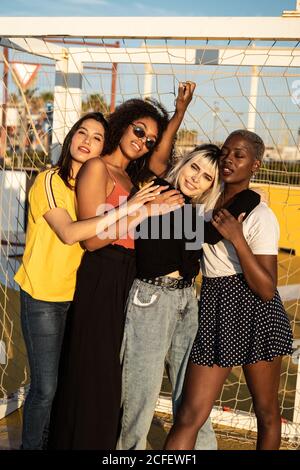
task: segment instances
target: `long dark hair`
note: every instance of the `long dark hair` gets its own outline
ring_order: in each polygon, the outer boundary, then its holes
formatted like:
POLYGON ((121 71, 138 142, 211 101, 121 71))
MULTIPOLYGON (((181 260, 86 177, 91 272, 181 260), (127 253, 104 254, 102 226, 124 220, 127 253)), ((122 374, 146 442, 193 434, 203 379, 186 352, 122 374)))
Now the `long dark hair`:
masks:
POLYGON ((98 122, 102 124, 104 128, 104 141, 105 143, 108 126, 107 122, 102 113, 98 112, 91 112, 82 116, 72 127, 66 136, 64 140, 60 156, 56 166, 58 167, 58 173, 64 182, 69 188, 74 189, 74 187, 70 184, 69 180, 72 175, 71 174, 72 157, 70 151, 72 139, 77 130, 80 128, 83 122, 89 119, 93 119, 98 122))
POLYGON ((119 105, 113 113, 109 116, 108 121, 109 127, 104 147, 103 155, 110 154, 117 149, 123 135, 132 122, 142 118, 149 117, 153 119, 157 123, 158 133, 155 147, 141 157, 129 164, 127 168, 127 172, 132 180, 136 182, 141 171, 148 167, 148 163, 151 155, 154 149, 160 142, 163 134, 167 127, 169 120, 167 111, 160 103, 155 100, 147 98, 146 100, 138 99, 130 99, 119 105))

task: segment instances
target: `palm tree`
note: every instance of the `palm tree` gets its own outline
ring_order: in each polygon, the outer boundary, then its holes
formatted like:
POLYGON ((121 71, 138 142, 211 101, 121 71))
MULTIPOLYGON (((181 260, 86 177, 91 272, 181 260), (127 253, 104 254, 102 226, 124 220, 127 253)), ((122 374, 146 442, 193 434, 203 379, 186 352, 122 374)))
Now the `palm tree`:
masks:
POLYGON ((19 104, 20 99, 20 95, 19 95, 16 93, 10 93, 8 99, 8 104, 12 106, 15 106, 19 104))
POLYGON ((109 112, 109 106, 102 95, 98 93, 94 93, 89 95, 86 100, 83 101, 82 106, 82 111, 84 112, 93 111, 97 112, 101 112, 104 114, 108 114, 109 112))
POLYGON ((45 92, 40 93, 40 96, 42 100, 46 103, 48 102, 52 102, 53 104, 54 100, 54 96, 53 92, 49 91, 45 91, 45 92))

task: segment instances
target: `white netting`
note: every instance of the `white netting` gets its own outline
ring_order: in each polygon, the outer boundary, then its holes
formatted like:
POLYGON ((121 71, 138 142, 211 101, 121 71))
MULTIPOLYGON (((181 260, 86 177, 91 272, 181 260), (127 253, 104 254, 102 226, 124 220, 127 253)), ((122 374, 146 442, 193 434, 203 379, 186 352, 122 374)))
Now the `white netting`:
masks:
MULTIPOLYGON (((42 38, 11 38, 8 49, 2 48, 2 61, 0 71, 2 93, 1 130, 0 216, 1 234, 0 283, 1 321, 0 328, 0 399, 2 416, 10 402, 9 397, 28 383, 26 356, 20 330, 17 286, 13 283, 13 274, 18 266, 23 249, 27 207, 26 196, 38 170, 56 161, 65 134, 81 113, 92 109, 109 112, 118 104, 131 97, 152 95, 166 106, 171 115, 174 110, 174 100, 179 80, 194 80, 197 84, 195 97, 187 112, 177 140, 177 150, 180 155, 201 142, 211 141, 220 144, 231 131, 244 127, 255 131, 264 139, 266 146, 265 162, 255 182, 263 191, 280 222, 281 232, 280 246, 285 250, 279 255, 279 287, 297 339, 300 335, 300 232, 300 188, 299 110, 300 96, 300 46, 298 42, 209 40, 135 40, 126 38, 115 40, 46 37, 42 38), (26 86, 30 73, 34 78, 26 86)), ((213 412, 213 422, 223 426, 221 431, 236 436, 242 431, 247 437, 255 427, 251 400, 240 368, 235 368, 223 390, 221 398, 213 412)), ((299 367, 296 349, 294 356, 283 361, 280 396, 285 438, 296 439, 300 424, 300 382, 299 367)), ((170 412, 170 394, 165 380, 158 409, 170 412)))

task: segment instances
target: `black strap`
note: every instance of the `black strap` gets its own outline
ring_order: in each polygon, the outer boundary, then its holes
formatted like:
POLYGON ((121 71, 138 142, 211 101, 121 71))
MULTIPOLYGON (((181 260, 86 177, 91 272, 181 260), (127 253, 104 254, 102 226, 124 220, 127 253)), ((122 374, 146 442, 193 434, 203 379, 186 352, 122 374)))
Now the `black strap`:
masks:
MULTIPOLYGON (((237 194, 234 200, 226 209, 237 219, 241 213, 246 213, 244 218, 245 219, 260 202, 261 198, 258 193, 250 189, 246 189, 237 194)), ((219 231, 215 228, 210 221, 204 223, 204 239, 205 243, 214 244, 218 243, 223 238, 219 231)))

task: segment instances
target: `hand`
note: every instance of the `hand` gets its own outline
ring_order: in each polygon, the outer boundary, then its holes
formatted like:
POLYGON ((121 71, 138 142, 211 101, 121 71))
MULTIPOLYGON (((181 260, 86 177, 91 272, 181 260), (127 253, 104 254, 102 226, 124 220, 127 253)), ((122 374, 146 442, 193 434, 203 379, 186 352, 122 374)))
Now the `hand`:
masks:
POLYGON ((178 92, 176 100, 176 112, 181 115, 184 114, 193 97, 193 94, 197 84, 191 81, 187 81, 185 82, 181 82, 179 83, 178 92))
POLYGON ((231 241, 234 245, 243 235, 242 224, 245 213, 240 214, 237 220, 231 215, 229 211, 225 209, 221 209, 218 213, 214 215, 211 221, 213 225, 220 233, 225 239, 231 241))
POLYGON ((165 192, 159 195, 153 200, 146 205, 148 211, 148 215, 151 216, 163 215, 175 210, 183 206, 184 204, 184 199, 180 191, 174 189, 174 190, 165 191, 165 192))
POLYGON ((168 188, 168 185, 164 186, 157 185, 153 185, 154 181, 151 181, 142 187, 127 203, 128 215, 134 213, 140 209, 144 205, 149 202, 154 200, 160 194, 162 190, 168 188))

